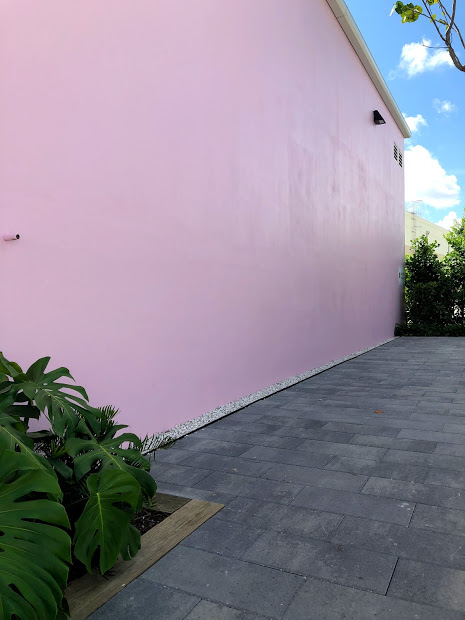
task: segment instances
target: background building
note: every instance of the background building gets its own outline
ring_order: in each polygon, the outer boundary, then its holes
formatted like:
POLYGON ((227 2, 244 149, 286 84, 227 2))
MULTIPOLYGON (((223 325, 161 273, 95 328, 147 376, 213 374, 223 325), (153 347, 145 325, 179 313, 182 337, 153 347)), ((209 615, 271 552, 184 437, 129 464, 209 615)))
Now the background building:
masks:
POLYGON ((405 211, 405 254, 412 254, 411 245, 411 241, 419 237, 424 234, 426 234, 430 242, 435 241, 439 244, 439 246, 436 251, 437 255, 442 259, 448 251, 448 244, 443 235, 450 231, 423 218, 416 214, 405 211))
POLYGON ((410 133, 344 3, 339 0, 201 0, 109 0, 69 2, 16 0, 2 4, 0 143, 1 233, 21 234, 20 241, 0 242, 0 276, 3 290, 0 342, 6 356, 26 366, 37 357, 50 354, 56 366, 65 365, 88 391, 94 405, 111 403, 121 408, 121 420, 140 433, 161 431, 391 337, 400 313, 399 273, 404 261, 404 206, 403 141, 410 133), (375 125, 373 111, 378 110, 386 124, 375 125))

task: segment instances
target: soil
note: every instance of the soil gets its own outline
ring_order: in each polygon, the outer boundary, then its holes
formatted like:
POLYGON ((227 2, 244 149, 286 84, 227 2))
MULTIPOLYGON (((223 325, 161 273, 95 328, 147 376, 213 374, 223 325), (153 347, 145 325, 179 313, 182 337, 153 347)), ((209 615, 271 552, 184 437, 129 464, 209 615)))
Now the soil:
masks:
MULTIPOLYGON (((154 510, 149 510, 144 508, 135 514, 134 526, 140 531, 141 535, 145 533, 168 517, 171 514, 154 510)), ((85 575, 87 572, 86 568, 80 561, 76 560, 74 564, 70 567, 68 579, 68 584, 85 575)), ((111 569, 107 574, 111 577, 111 569)))
POLYGON ((136 528, 140 531, 141 535, 145 533, 149 530, 156 525, 160 523, 170 515, 164 512, 152 510, 143 509, 136 514, 134 524, 136 528))

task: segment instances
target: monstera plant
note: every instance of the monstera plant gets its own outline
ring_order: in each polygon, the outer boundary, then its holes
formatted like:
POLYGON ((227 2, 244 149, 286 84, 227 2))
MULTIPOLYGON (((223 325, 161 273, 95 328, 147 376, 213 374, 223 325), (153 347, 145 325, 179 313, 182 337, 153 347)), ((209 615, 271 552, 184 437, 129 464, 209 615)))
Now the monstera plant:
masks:
POLYGON ((70 566, 83 565, 90 572, 93 568, 104 574, 111 569, 120 556, 125 560, 132 558, 140 548, 140 534, 133 524, 135 513, 155 495, 156 485, 149 472, 150 463, 142 454, 143 444, 133 433, 120 432, 127 427, 115 423, 116 410, 111 407, 97 408, 90 406, 86 391, 75 383, 66 367, 46 372, 50 357, 40 358, 25 373, 16 363, 8 361, 0 352, 0 618, 28 620, 51 620, 68 617, 67 608, 63 593, 67 583, 70 566), (46 430, 30 432, 29 425, 31 418, 46 422, 46 430))

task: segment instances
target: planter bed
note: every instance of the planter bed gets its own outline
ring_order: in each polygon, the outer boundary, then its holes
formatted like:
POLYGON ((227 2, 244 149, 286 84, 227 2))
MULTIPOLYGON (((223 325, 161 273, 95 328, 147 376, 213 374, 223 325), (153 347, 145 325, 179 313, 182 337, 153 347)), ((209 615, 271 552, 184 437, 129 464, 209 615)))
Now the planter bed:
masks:
POLYGON ((133 559, 126 562, 119 560, 113 569, 104 577, 97 573, 87 574, 72 582, 68 587, 65 593, 71 612, 71 620, 84 620, 126 586, 145 571, 221 509, 224 505, 198 500, 194 500, 161 494, 157 494, 152 511, 158 512, 158 518, 162 518, 162 513, 167 517, 143 534, 141 538, 141 549, 133 559))

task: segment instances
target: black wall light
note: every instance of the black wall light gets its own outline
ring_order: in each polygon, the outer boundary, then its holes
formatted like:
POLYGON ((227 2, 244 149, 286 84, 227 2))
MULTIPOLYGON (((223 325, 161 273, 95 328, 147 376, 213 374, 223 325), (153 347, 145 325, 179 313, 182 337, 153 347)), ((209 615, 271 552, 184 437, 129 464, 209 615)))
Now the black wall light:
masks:
POLYGON ((381 115, 378 110, 375 110, 373 113, 374 118, 374 122, 376 125, 380 125, 385 124, 385 120, 384 119, 381 115))

